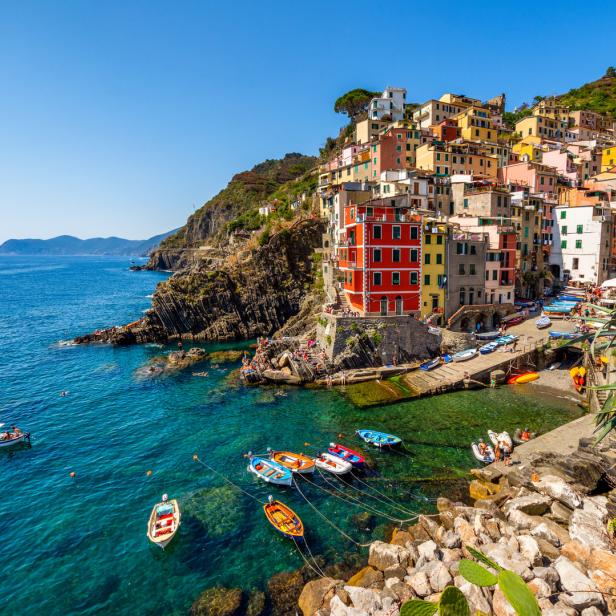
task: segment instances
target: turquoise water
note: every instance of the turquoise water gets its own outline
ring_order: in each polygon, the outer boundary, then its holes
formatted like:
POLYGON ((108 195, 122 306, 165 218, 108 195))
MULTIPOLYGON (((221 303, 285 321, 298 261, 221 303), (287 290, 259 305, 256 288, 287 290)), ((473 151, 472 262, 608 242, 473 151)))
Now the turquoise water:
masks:
MULTIPOLYGON (((273 492, 302 516, 312 550, 330 559, 353 547, 317 516, 293 489, 266 487, 246 472, 244 453, 272 447, 312 451, 338 438, 361 449, 353 430, 364 426, 394 432, 407 440, 410 456, 369 451, 377 468, 366 480, 417 511, 431 509, 431 498, 450 490, 454 480, 474 465, 466 444, 489 428, 510 429, 527 422, 534 430, 545 430, 578 415, 571 401, 544 396, 539 388, 523 387, 460 393, 363 411, 353 407, 339 392, 287 389, 287 397, 275 397, 273 389, 242 387, 229 363, 214 369, 206 362, 193 370, 209 370, 208 378, 193 377, 192 370, 147 379, 140 371, 153 358, 172 349, 150 345, 128 348, 66 346, 57 343, 93 329, 134 320, 149 306, 149 297, 163 273, 129 272, 126 258, 0 258, 0 420, 32 431, 32 449, 0 450, 0 475, 5 493, 0 505, 2 548, 0 578, 6 591, 2 606, 6 613, 86 614, 133 614, 184 613, 201 591, 214 584, 264 589, 271 574, 303 565, 293 545, 270 529, 258 505, 191 460, 194 452, 262 500, 273 492), (149 545, 144 532, 150 509, 164 491, 180 500, 185 518, 179 534, 164 552, 149 545), (70 390, 68 397, 59 397, 60 390, 70 390)), ((351 522, 358 510, 304 484, 305 494, 358 542, 370 539, 351 522)), ((380 518, 374 536, 384 532, 387 519, 380 518)))

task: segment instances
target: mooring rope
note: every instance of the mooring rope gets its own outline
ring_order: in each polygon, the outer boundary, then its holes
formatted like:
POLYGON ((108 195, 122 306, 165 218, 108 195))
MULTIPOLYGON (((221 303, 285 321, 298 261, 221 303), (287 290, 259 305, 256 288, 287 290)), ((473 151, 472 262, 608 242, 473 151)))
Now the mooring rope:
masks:
POLYGON ((341 529, 337 526, 328 518, 316 507, 311 503, 301 490, 295 477, 294 477, 293 481, 297 490, 304 499, 313 510, 346 539, 354 544, 359 547, 369 547, 372 542, 365 543, 363 544, 358 542, 351 537, 341 529))
MULTIPOLYGON (((306 556, 302 551, 294 537, 291 537, 294 543, 296 548, 306 565, 319 577, 325 577, 324 573, 321 571, 313 557, 313 561, 317 568, 310 562, 306 556)), ((308 548, 307 542, 306 545, 308 548)))
POLYGON ((315 566, 323 577, 325 577, 325 574, 316 560, 305 537, 304 538, 304 543, 309 554, 315 566))

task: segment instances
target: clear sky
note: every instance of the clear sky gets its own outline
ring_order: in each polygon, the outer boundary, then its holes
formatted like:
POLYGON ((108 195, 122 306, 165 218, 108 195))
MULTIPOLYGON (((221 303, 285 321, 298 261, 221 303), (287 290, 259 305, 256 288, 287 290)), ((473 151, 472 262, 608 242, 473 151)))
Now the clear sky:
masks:
POLYGON ((13 237, 49 237, 65 233, 82 237, 116 235, 142 239, 181 225, 189 213, 221 189, 233 173, 289 151, 315 154, 327 135, 335 135, 345 119, 333 112, 335 98, 355 86, 378 90, 389 84, 408 88, 408 101, 419 102, 452 91, 484 99, 506 91, 510 108, 538 94, 556 94, 601 76, 609 64, 615 65, 616 12, 608 2, 418 2, 414 1, 364 2, 158 2, 154 0, 139 2, 14 2, 1 5, 0 21, 0 242, 13 237))

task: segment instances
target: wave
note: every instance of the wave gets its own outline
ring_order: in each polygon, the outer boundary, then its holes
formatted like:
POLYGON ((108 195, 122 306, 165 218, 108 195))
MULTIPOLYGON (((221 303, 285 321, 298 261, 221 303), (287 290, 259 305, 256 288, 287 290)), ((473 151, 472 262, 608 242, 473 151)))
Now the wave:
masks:
POLYGON ((146 298, 151 299, 155 296, 153 294, 149 294, 145 296, 146 298))
POLYGON ((0 275, 14 275, 27 273, 38 272, 51 271, 61 269, 65 269, 66 265, 51 265, 47 266, 42 266, 23 268, 15 268, 3 270, 0 270, 0 275))

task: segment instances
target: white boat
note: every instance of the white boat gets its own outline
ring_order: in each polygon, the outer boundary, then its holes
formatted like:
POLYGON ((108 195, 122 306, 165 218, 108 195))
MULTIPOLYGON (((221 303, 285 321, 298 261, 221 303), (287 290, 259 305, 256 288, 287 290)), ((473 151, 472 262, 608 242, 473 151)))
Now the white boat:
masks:
POLYGON ((352 470, 352 464, 338 457, 328 453, 323 453, 318 457, 316 458, 315 463, 318 468, 329 472, 335 474, 339 475, 347 473, 352 470))
POLYGON ((482 456, 480 452, 478 443, 474 442, 471 445, 472 451, 474 455, 477 460, 486 464, 489 464, 495 461, 495 456, 493 448, 489 445, 487 445, 486 454, 482 456))
POLYGON ((550 318, 546 315, 542 315, 539 319, 536 320, 535 324, 538 330, 539 329, 543 329, 547 328, 551 326, 551 322, 550 318))
POLYGON ((167 546, 176 534, 181 522, 181 514, 177 500, 168 500, 167 494, 163 494, 162 501, 156 504, 152 510, 148 523, 147 532, 148 539, 154 544, 163 549, 167 546))
MULTIPOLYGON (((13 446, 21 443, 30 442, 30 432, 22 432, 17 428, 13 431, 8 430, 4 431, 0 431, 0 448, 13 446)), ((6 424, 0 423, 0 428, 6 424)))
POLYGON ((463 351, 456 353, 451 357, 454 362, 460 362, 469 360, 476 356, 478 352, 477 348, 470 348, 472 349, 467 349, 463 351))
POLYGON ((504 431, 500 433, 497 433, 491 430, 488 430, 488 435, 491 441, 496 448, 499 442, 504 442, 508 445, 511 450, 513 449, 513 442, 511 437, 508 432, 504 431))

